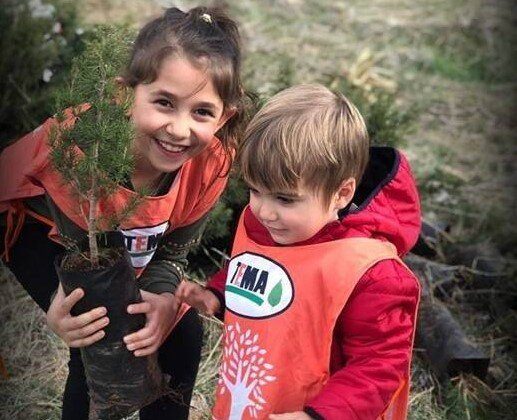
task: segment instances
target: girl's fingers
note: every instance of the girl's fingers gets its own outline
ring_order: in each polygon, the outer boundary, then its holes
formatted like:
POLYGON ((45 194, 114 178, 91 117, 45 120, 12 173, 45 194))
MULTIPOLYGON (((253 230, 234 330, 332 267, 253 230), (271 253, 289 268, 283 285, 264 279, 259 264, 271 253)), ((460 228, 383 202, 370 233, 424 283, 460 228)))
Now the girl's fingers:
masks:
POLYGON ((155 294, 141 289, 140 291, 143 301, 147 301, 148 298, 153 296, 155 294))
POLYGON ((63 329, 66 331, 78 330, 106 315, 107 311, 105 307, 99 307, 91 310, 75 317, 70 317, 63 320, 63 329))
POLYGON ((59 311, 63 314, 69 314, 74 305, 84 296, 84 292, 82 289, 78 288, 73 290, 70 294, 63 299, 61 306, 61 311, 59 311))
POLYGON ((151 327, 147 326, 134 333, 128 335, 123 338, 124 342, 128 345, 142 340, 146 340, 154 336, 154 332, 155 332, 154 328, 149 328, 151 327))
POLYGON ((155 344, 155 345, 144 348, 145 349, 140 349, 134 352, 133 354, 137 357, 141 357, 150 355, 156 352, 158 348, 158 345, 155 344))
POLYGON ((129 314, 145 313, 150 312, 152 308, 152 305, 148 302, 140 302, 142 303, 133 304, 128 306, 127 310, 129 314))
POLYGON ((140 350, 148 347, 152 347, 156 346, 158 340, 156 336, 151 336, 151 337, 144 339, 132 342, 128 344, 127 345, 128 350, 131 351, 140 350))
POLYGON ((86 325, 81 328, 69 331, 68 335, 69 339, 74 340, 80 339, 88 337, 92 335, 103 328, 109 324, 109 317, 103 317, 95 321, 86 325))
POLYGON ((100 340, 105 336, 105 331, 101 330, 92 335, 91 336, 75 340, 72 341, 68 343, 69 347, 73 347, 75 348, 88 346, 100 340))

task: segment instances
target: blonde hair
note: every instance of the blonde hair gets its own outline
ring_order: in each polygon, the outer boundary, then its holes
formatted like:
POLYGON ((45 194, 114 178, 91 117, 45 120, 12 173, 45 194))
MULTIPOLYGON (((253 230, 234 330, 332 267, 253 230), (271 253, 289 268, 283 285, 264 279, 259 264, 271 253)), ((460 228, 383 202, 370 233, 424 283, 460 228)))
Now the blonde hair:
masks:
POLYGON ((238 151, 237 160, 242 176, 246 182, 273 192, 278 192, 295 189, 301 184, 322 194, 326 206, 330 202, 332 195, 338 191, 343 181, 351 177, 358 183, 365 169, 369 153, 369 140, 364 120, 354 105, 342 94, 332 92, 321 85, 299 85, 287 89, 273 96, 249 123, 238 151))

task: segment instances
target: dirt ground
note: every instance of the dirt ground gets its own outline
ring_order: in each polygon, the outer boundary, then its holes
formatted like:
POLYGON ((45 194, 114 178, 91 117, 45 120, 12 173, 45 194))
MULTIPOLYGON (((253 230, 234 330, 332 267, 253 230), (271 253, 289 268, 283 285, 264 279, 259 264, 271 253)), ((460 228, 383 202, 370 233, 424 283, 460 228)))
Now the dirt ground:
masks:
MULTIPOLYGON (((451 235, 457 242, 488 241, 494 243, 507 259, 515 265, 515 233, 514 212, 516 185, 515 101, 517 90, 517 80, 511 66, 515 56, 515 33, 510 30, 515 21, 515 6, 509 1, 481 0, 373 0, 369 1, 293 0, 229 0, 223 2, 242 27, 246 54, 244 68, 246 82, 257 91, 268 93, 281 78, 285 62, 293 68, 292 83, 320 81, 329 74, 347 74, 352 77, 361 63, 365 63, 365 72, 356 75, 363 85, 382 86, 394 92, 401 107, 415 110, 418 116, 403 148, 413 167, 421 188, 424 214, 427 219, 445 221, 451 225, 451 235)), ((10 375, 8 379, 0 379, 0 394, 10 390, 11 398, 0 398, 1 419, 58 419, 60 410, 60 397, 66 372, 66 348, 46 327, 43 316, 17 283, 6 274, 0 278, 0 313, 4 321, 0 335, 0 351, 10 375)), ((515 338, 491 318, 491 313, 467 309, 469 315, 461 320, 473 341, 478 343, 497 360, 491 367, 495 394, 504 397, 515 395, 514 365, 508 352, 515 344, 515 338)), ((80 0, 80 12, 85 25, 103 22, 126 21, 139 25, 171 3, 167 1, 80 0)), ((209 324, 209 334, 193 403, 192 418, 206 418, 217 358, 212 349, 216 346, 218 326, 209 324)), ((417 386, 412 396, 413 419, 469 418, 469 410, 451 417, 451 411, 437 405, 433 381, 424 380, 424 386, 417 386)), ((177 1, 173 3, 181 8, 214 2, 177 1)), ((415 368, 414 382, 418 382, 418 375, 426 375, 425 366, 415 368)), ((514 322, 516 312, 512 312, 504 322, 514 322)))

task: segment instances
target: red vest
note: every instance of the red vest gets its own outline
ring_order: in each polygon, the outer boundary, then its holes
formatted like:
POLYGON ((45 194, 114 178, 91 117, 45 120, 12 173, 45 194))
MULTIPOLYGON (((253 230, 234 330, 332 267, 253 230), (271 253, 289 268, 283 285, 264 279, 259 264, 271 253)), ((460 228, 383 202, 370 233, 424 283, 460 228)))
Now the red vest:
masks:
MULTIPOLYGON (((234 244, 225 289, 226 310, 223 353, 213 418, 218 420, 267 419, 269 414, 301 411, 307 401, 319 393, 329 378, 329 362, 335 322, 359 280, 368 269, 381 260, 398 258, 393 244, 366 238, 352 238, 296 247, 274 247, 258 245, 247 236, 241 217, 234 244)), ((383 416, 384 418, 405 419, 409 386, 409 371, 383 416)))

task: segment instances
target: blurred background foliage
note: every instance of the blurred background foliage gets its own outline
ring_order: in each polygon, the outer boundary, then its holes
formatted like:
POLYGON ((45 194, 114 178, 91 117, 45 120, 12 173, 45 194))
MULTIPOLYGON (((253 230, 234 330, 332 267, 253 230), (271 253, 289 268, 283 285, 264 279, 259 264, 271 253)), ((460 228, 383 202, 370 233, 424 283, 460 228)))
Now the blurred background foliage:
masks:
POLYGON ((54 112, 53 92, 66 79, 70 69, 72 58, 81 51, 85 34, 78 21, 76 4, 72 1, 56 0, 45 2, 30 0, 3 0, 0 9, 0 90, 0 148, 4 147, 15 138, 33 129, 54 112))

